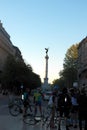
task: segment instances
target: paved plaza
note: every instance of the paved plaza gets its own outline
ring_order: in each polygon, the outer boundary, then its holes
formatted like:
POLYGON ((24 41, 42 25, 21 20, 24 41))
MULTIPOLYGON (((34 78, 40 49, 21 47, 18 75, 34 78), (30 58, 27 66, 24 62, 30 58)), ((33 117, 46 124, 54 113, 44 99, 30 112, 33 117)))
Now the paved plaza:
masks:
MULTIPOLYGON (((41 122, 40 122, 35 125, 34 126, 30 125, 24 123, 21 116, 19 117, 13 117, 9 115, 5 116, 6 115, 2 115, 1 117, 0 115, 0 130, 52 130, 52 128, 48 127, 47 129, 45 124, 43 127, 41 122)), ((66 130, 64 126, 63 127, 62 125, 61 130, 66 130)), ((70 130, 78 130, 76 129, 70 128, 70 130)), ((55 130, 58 130, 56 127, 55 130)))
POLYGON ((45 130, 45 127, 42 127, 40 123, 36 125, 32 126, 29 125, 24 123, 25 122, 23 122, 21 117, 14 117, 7 115, 9 116, 0 116, 0 130, 30 130, 28 129, 33 130, 45 130))
MULTIPOLYGON (((26 125, 23 121, 23 118, 21 114, 19 116, 15 117, 14 117, 9 114, 8 103, 8 96, 4 96, 0 95, 0 130, 50 130, 53 128, 46 128, 46 123, 43 127, 42 124, 41 122, 40 122, 36 124, 34 126, 27 124, 26 125)), ((64 124, 61 126, 61 130, 66 130, 64 124)), ((70 130, 78 130, 80 129, 70 128, 70 130)), ((58 130, 58 128, 55 128, 55 130, 58 130)))
MULTIPOLYGON (((47 129, 46 126, 47 125, 42 126, 42 122, 40 122, 34 125, 34 126, 27 124, 26 125, 23 121, 23 119, 22 115, 20 115, 16 117, 14 117, 10 115, 8 110, 8 106, 4 105, 6 106, 1 107, 0 110, 0 130, 30 130, 28 129, 33 130, 50 130, 49 126, 47 129)), ((64 128, 63 130, 65 130, 64 128)))

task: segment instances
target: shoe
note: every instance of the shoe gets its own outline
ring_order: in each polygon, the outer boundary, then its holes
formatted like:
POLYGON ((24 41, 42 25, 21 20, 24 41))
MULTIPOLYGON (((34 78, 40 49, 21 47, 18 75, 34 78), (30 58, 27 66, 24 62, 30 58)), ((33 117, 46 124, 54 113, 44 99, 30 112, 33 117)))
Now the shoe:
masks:
POLYGON ((27 115, 23 115, 23 118, 27 117, 25 116, 27 115))
POLYGON ((26 114, 24 114, 23 117, 26 117, 26 114))
POLYGON ((54 128, 54 129, 58 127, 56 126, 50 126, 50 128, 54 128))
POLYGON ((73 125, 74 124, 69 124, 69 127, 72 127, 73 125))
POLYGON ((45 117, 42 115, 40 115, 40 117, 45 117))
POLYGON ((69 130, 68 126, 66 126, 66 130, 69 130))
POLYGON ((58 130, 61 130, 60 125, 58 126, 58 130))
POLYGON ((74 128, 77 128, 77 125, 75 125, 74 128))
POLYGON ((24 110, 20 109, 20 113, 23 113, 23 111, 24 110))
POLYGON ((66 130, 71 130, 68 128, 66 128, 66 130))

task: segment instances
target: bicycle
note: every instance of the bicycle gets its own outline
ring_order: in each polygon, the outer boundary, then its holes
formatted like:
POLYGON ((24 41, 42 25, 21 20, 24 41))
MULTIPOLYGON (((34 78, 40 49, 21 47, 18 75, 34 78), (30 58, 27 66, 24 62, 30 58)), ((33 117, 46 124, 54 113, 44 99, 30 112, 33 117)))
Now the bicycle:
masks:
POLYGON ((40 113, 38 110, 35 115, 35 104, 33 104, 33 108, 32 106, 33 110, 33 112, 31 113, 28 112, 28 110, 24 118, 23 119, 24 123, 31 125, 35 125, 37 123, 42 121, 43 123, 44 119, 43 110, 42 111, 42 115, 39 115, 40 113))
POLYGON ((34 125, 38 123, 39 122, 43 122, 44 121, 44 117, 42 116, 36 116, 33 114, 27 114, 23 119, 24 123, 31 125, 34 125))
MULTIPOLYGON (((24 107, 23 102, 24 101, 20 98, 16 98, 9 106, 9 112, 12 116, 16 116, 20 115, 23 111, 23 105, 24 107)), ((28 113, 32 113, 31 112, 32 109, 33 112, 33 104, 29 103, 27 106, 27 109, 28 113), (31 109, 30 111, 30 107, 31 109)))
MULTIPOLYGON (((45 110, 44 113, 45 119, 44 124, 45 122, 47 129, 50 125, 50 123, 52 112, 52 107, 48 105, 45 110)), ((57 111, 55 106, 55 111, 54 124, 57 124, 59 115, 58 111, 57 111)))
MULTIPOLYGON (((47 129, 50 125, 51 116, 52 112, 52 107, 51 107, 48 105, 44 111, 44 120, 45 118, 44 123, 46 126, 47 129)), ((60 116, 59 115, 59 111, 57 107, 55 105, 55 110, 54 123, 55 128, 56 127, 60 126, 59 125, 59 120, 60 116), (58 126, 56 126, 56 125, 57 125, 58 126)), ((61 119, 63 124, 64 124, 64 120, 65 120, 63 116, 61 119)))
MULTIPOLYGON (((42 116, 41 116, 36 115, 35 117, 34 113, 32 114, 28 114, 30 113, 26 114, 26 115, 23 119, 24 123, 31 125, 34 125, 38 123, 38 122, 42 122, 42 127, 44 124, 45 126, 47 122, 51 120, 50 119, 52 108, 51 108, 47 106, 43 111, 42 109, 42 116)), ((55 120, 56 122, 57 119, 57 115, 55 120)), ((49 125, 50 124, 47 124, 47 128, 49 125)))

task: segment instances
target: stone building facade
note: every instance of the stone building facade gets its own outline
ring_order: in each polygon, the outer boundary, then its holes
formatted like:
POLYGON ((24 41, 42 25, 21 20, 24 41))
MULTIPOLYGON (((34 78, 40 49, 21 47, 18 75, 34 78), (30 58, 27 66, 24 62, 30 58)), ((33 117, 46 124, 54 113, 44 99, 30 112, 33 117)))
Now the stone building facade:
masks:
POLYGON ((1 22, 0 20, 0 73, 2 73, 4 64, 6 60, 6 59, 9 54, 20 58, 22 59, 21 53, 19 49, 15 46, 13 45, 10 39, 10 36, 9 35, 3 27, 2 23, 1 22))
POLYGON ((79 86, 87 85, 87 37, 85 38, 79 43, 78 52, 78 76, 79 86))

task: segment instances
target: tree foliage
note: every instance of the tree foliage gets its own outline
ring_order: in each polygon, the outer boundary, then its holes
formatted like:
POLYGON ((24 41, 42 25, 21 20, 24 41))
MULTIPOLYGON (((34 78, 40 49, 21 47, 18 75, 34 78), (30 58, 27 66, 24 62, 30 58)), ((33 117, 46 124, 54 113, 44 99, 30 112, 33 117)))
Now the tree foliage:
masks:
POLYGON ((63 69, 72 68, 77 68, 77 64, 78 54, 78 44, 74 45, 72 45, 67 51, 65 55, 63 67, 65 68, 63 69))
POLYGON ((74 44, 76 45, 72 45, 67 51, 65 55, 63 67, 63 69, 60 74, 60 76, 64 78, 66 86, 68 87, 72 87, 73 86, 73 82, 77 81, 77 77, 78 63, 78 44, 74 44))
POLYGON ((62 78, 60 78, 53 81, 53 86, 58 86, 60 90, 64 87, 65 87, 64 84, 65 86, 64 79, 62 78))
POLYGON ((30 87, 31 89, 35 87, 41 86, 41 80, 39 76, 40 75, 35 74, 32 70, 32 67, 28 64, 27 66, 24 61, 20 59, 17 59, 13 56, 9 55, 7 58, 7 60, 5 64, 3 73, 2 74, 2 82, 3 86, 9 89, 13 89, 14 86, 18 87, 22 84, 26 87, 30 87))
POLYGON ((68 87, 69 88, 73 86, 73 82, 77 81, 77 75, 78 71, 77 73, 78 69, 78 45, 80 44, 75 44, 71 46, 67 51, 65 55, 63 66, 63 71, 62 69, 59 73, 60 78, 53 81, 53 84, 54 86, 57 85, 60 87, 61 90, 63 87, 68 87))

